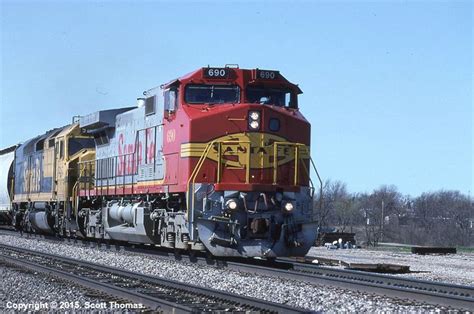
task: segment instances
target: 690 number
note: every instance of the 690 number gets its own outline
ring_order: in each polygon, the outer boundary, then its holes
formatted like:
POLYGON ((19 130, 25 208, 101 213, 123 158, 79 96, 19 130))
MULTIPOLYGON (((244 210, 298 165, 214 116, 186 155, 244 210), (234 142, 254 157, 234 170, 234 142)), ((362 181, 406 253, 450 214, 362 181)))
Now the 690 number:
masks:
POLYGON ((226 70, 224 69, 220 69, 214 68, 216 69, 208 69, 207 73, 209 77, 225 77, 226 75, 226 70))
POLYGON ((275 79, 276 77, 276 73, 273 71, 259 71, 259 77, 262 79, 275 79))

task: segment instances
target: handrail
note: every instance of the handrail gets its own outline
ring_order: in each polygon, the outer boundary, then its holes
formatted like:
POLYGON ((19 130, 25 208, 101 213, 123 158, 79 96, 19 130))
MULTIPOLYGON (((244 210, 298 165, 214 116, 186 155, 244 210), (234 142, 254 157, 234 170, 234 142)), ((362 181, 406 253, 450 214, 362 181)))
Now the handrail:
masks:
POLYGON ((215 140, 208 143, 203 152, 198 162, 194 168, 192 173, 187 183, 188 189, 191 188, 190 193, 190 200, 191 208, 194 208, 194 197, 195 189, 194 191, 195 181, 197 176, 210 152, 212 147, 216 144, 218 144, 217 151, 218 157, 217 164, 217 175, 216 182, 220 183, 221 178, 222 166, 222 144, 232 145, 233 144, 245 144, 247 147, 246 153, 247 156, 245 165, 246 171, 246 183, 248 184, 250 181, 250 164, 251 160, 250 149, 250 141, 221 141, 215 140), (191 182, 192 186, 190 187, 191 182))
POLYGON ((222 144, 232 145, 239 144, 245 144, 247 149, 246 150, 246 161, 245 165, 246 171, 246 184, 248 184, 250 180, 250 165, 251 161, 250 150, 251 146, 250 145, 250 141, 214 141, 219 144, 218 145, 218 160, 217 179, 217 183, 220 183, 221 176, 222 156, 222 144))
POLYGON ((73 200, 74 216, 77 217, 77 211, 78 207, 76 203, 78 198, 78 188, 80 181, 79 179, 81 178, 84 171, 85 167, 81 169, 80 163, 78 163, 79 169, 79 174, 78 179, 75 183, 72 190, 73 195, 73 200))
MULTIPOLYGON (((299 161, 299 147, 297 144, 295 147, 295 159, 294 157, 295 163, 294 181, 294 185, 297 185, 298 181, 298 177, 299 161)), ((275 166, 278 167, 278 165, 275 166)))
MULTIPOLYGON (((323 183, 318 171, 313 160, 311 156, 309 157, 310 161, 310 162, 316 174, 320 184, 319 204, 319 209, 322 210, 322 199, 323 187, 323 183)), ((309 172, 305 164, 306 163, 302 163, 310 182, 311 186, 314 192, 314 185, 309 172)))
POLYGON ((273 184, 277 184, 278 180, 278 173, 277 168, 278 170, 278 146, 291 146, 295 148, 294 161, 295 159, 294 185, 297 185, 298 181, 298 171, 299 167, 298 167, 300 156, 299 152, 301 147, 307 148, 306 147, 306 145, 301 143, 283 142, 274 142, 273 145, 274 147, 273 152, 274 150, 273 161, 273 184))
MULTIPOLYGON (((207 144, 187 182, 188 190, 192 182, 190 198, 190 203, 194 208, 194 187, 197 176, 209 155, 210 151, 217 143, 217 175, 216 182, 220 183, 222 175, 222 145, 229 144, 227 145, 245 144, 246 148, 246 160, 244 164, 246 169, 246 183, 248 184, 250 180, 251 158, 251 151, 250 141, 225 141, 213 140, 207 144)), ((301 143, 283 142, 273 142, 273 149, 274 153, 273 158, 273 184, 277 184, 278 180, 278 159, 279 155, 278 150, 278 146, 287 146, 294 147, 295 170, 293 178, 294 185, 298 185, 299 173, 299 167, 302 149, 306 149, 306 145, 301 143)), ((122 157, 126 160, 128 156, 137 154, 135 152, 124 154, 117 156, 79 162, 79 166, 85 166, 80 173, 79 178, 83 177, 84 172, 86 172, 86 165, 96 163, 100 161, 113 158, 117 161, 112 166, 115 179, 117 179, 117 172, 118 162, 117 158, 122 157)), ((309 156, 310 163, 316 174, 320 184, 320 194, 319 207, 322 208, 322 181, 313 159, 309 156)), ((132 173, 127 174, 123 168, 123 176, 132 176, 137 175, 138 170, 138 166, 132 165, 132 173)), ((314 185, 311 179, 310 172, 303 161, 302 164, 307 174, 312 188, 314 191, 314 185)), ((97 169, 95 169, 93 179, 97 178, 97 169)), ((72 189, 78 189, 77 182, 72 189)), ((125 177, 122 184, 125 185, 125 177)), ((88 176, 92 176, 91 172, 88 176)), ((106 178, 110 179, 110 175, 106 178)))
MULTIPOLYGON (((79 167, 84 166, 85 168, 90 164, 90 173, 88 173, 88 177, 89 177, 95 181, 98 180, 107 180, 107 194, 110 188, 110 178, 115 180, 114 186, 115 192, 117 189, 117 178, 119 177, 118 171, 118 158, 123 157, 123 162, 121 163, 124 167, 123 172, 120 177, 123 177, 122 187, 125 188, 125 177, 132 177, 132 189, 134 184, 133 181, 133 177, 138 174, 138 167, 139 169, 138 160, 136 157, 136 152, 130 153, 101 158, 99 159, 89 160, 78 162, 79 167), (106 165, 106 169, 112 170, 107 172, 105 176, 98 174, 98 169, 103 169, 99 162, 104 161, 109 161, 112 160, 112 165, 110 169, 106 165), (131 163, 132 169, 130 173, 127 173, 125 167, 127 164, 127 159, 131 163)), ((100 185, 100 193, 103 193, 105 186, 100 185)), ((79 179, 83 176, 81 174, 78 179, 79 179)), ((96 187, 97 190, 97 184, 96 187)))
MULTIPOLYGON (((306 145, 301 143, 281 142, 274 142, 274 154, 273 158, 274 162, 273 165, 274 169, 273 173, 274 175, 273 180, 273 184, 277 184, 278 170, 277 172, 278 166, 277 162, 278 156, 278 145, 284 145, 291 146, 295 147, 295 166, 294 181, 294 185, 297 185, 298 180, 299 162, 300 157, 299 152, 300 147, 306 147, 306 145)), ((320 184, 319 203, 320 211, 322 208, 322 203, 323 183, 315 164, 311 156, 309 156, 310 163, 312 166, 316 174, 320 184)), ((302 164, 304 169, 305 169, 309 179, 312 188, 314 191, 314 185, 311 178, 310 173, 306 166, 304 162, 302 164)))
POLYGON ((195 189, 194 191, 195 181, 196 177, 209 153, 210 149, 215 143, 217 141, 213 141, 208 143, 204 151, 194 169, 187 183, 188 192, 191 194, 187 197, 191 199, 189 199, 189 203, 192 206, 188 206, 188 221, 190 222, 192 221, 191 216, 191 211, 194 207, 195 197, 194 199, 195 189), (191 181, 192 181, 192 185, 190 186, 191 181))

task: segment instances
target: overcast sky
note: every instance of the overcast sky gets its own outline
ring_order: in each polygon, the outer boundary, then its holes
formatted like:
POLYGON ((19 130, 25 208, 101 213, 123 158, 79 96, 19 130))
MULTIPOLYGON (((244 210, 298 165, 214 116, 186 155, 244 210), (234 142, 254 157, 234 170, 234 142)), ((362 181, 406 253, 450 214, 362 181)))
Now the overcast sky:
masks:
POLYGON ((243 68, 276 69, 304 90, 300 100, 301 110, 312 124, 312 154, 323 177, 345 181, 352 192, 370 191, 382 184, 395 184, 401 192, 414 195, 439 189, 457 189, 465 193, 473 192, 473 55, 473 6, 471 2, 440 1, 412 2, 408 1, 362 2, 225 2, 125 1, 120 3, 85 1, 1 1, 1 94, 0 149, 69 123, 73 115, 83 115, 97 110, 131 105, 143 91, 203 66, 222 66, 228 63, 237 63, 243 68))

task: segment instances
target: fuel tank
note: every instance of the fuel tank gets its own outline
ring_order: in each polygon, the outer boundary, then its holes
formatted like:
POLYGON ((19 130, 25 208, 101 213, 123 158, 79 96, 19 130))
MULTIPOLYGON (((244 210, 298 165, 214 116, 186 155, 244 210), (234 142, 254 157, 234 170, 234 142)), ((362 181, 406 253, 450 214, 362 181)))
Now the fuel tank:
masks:
POLYGON ((47 209, 47 205, 42 202, 35 202, 34 207, 35 209, 29 213, 28 218, 31 225, 36 232, 50 234, 54 234, 54 218, 47 209))

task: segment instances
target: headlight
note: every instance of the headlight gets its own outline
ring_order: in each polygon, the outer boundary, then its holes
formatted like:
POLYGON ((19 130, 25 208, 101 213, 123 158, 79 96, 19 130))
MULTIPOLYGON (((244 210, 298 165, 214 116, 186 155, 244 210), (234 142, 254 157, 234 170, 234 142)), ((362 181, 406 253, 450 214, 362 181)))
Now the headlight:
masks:
POLYGON ((253 111, 254 112, 250 112, 249 116, 251 120, 258 121, 260 117, 260 116, 259 112, 253 111))
POLYGON ((248 114, 248 123, 249 129, 253 130, 257 130, 260 128, 261 116, 260 112, 258 111, 249 111, 248 114))
POLYGON ((258 129, 259 127, 259 122, 257 121, 251 121, 250 124, 250 128, 253 129, 258 129))
POLYGON ((226 207, 227 208, 231 210, 235 210, 237 208, 237 204, 236 200, 232 199, 231 199, 227 201, 225 205, 226 207))
POLYGON ((285 204, 284 207, 285 211, 287 212, 291 212, 294 208, 293 204, 289 202, 285 204))

